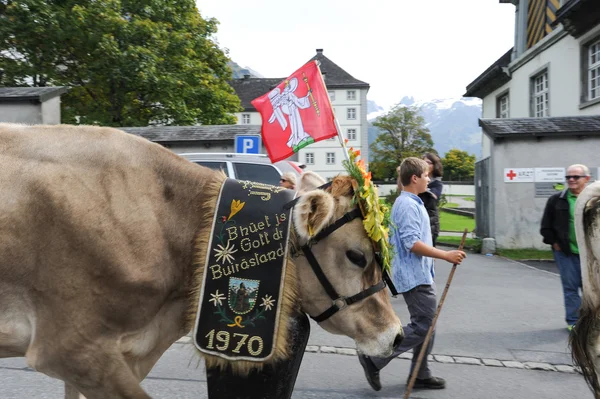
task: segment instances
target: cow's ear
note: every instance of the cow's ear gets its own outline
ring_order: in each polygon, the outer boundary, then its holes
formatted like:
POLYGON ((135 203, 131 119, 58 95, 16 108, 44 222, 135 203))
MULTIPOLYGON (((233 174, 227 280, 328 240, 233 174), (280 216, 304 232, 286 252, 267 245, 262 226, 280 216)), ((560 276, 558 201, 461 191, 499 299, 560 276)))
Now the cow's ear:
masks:
POLYGON ((301 176, 300 181, 297 192, 307 192, 313 190, 322 185, 326 182, 321 176, 316 173, 312 171, 305 171, 301 176))
POLYGON ((335 203, 334 199, 330 194, 320 190, 313 190, 300 196, 297 203, 294 207, 293 214, 294 225, 297 233, 301 238, 307 240, 320 232, 324 227, 328 225, 334 213, 335 203))

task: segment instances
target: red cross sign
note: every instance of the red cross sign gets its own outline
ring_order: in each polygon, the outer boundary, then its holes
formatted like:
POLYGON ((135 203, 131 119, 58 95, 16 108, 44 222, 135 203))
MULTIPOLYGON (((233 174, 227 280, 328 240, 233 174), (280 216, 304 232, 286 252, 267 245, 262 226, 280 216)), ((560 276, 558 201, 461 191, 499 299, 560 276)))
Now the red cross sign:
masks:
POLYGON ((504 168, 504 183, 523 183, 534 182, 534 168, 504 168))

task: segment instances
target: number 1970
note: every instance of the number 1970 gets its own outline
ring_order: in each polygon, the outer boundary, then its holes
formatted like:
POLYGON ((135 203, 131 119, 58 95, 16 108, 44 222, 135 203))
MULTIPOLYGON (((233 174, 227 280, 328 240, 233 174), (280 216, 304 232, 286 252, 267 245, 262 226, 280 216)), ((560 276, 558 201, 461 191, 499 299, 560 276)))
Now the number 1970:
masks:
MULTIPOLYGON (((260 336, 252 336, 249 338, 249 334, 233 333, 233 340, 237 340, 236 347, 231 351, 234 353, 239 353, 243 346, 247 346, 248 353, 253 356, 257 356, 261 354, 264 348, 263 341, 260 336)), ((229 348, 232 340, 231 334, 226 331, 217 331, 216 333, 214 328, 204 337, 208 339, 207 349, 216 349, 220 351, 227 351, 229 348)))

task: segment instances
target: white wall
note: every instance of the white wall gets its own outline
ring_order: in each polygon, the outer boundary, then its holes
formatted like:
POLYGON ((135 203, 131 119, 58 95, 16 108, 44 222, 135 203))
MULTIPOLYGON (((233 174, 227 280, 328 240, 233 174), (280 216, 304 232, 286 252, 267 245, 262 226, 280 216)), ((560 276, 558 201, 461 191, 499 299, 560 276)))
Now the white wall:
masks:
POLYGON ((237 118, 236 124, 238 125, 242 125, 243 117, 242 119, 242 114, 249 114, 250 116, 250 121, 249 125, 259 125, 259 127, 262 123, 262 119, 260 113, 259 113, 255 111, 253 112, 245 112, 235 113, 235 117, 237 118))
POLYGON ((16 102, 14 103, 0 103, 0 121, 4 122, 17 123, 38 124, 42 123, 41 108, 39 104, 35 104, 28 102, 16 102))
POLYGON ((43 124, 60 124, 61 120, 60 95, 43 102, 41 105, 41 116, 43 124))
POLYGON ((504 183, 504 168, 520 168, 567 167, 572 164, 581 163, 597 170, 600 165, 600 160, 597 155, 600 147, 600 137, 568 138, 549 138, 545 137, 538 140, 513 140, 494 143, 491 170, 491 225, 491 236, 495 238, 498 248, 529 248, 550 249, 543 243, 539 232, 541 219, 547 198, 535 198, 535 183, 504 183))

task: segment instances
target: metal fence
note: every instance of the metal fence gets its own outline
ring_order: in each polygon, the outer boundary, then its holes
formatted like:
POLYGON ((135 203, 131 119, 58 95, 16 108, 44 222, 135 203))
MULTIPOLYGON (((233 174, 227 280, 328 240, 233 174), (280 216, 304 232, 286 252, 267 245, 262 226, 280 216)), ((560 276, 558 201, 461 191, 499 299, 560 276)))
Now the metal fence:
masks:
POLYGON ((487 158, 475 163, 475 201, 476 205, 475 216, 475 221, 476 225, 475 230, 476 236, 480 238, 486 238, 491 236, 491 202, 490 193, 491 169, 490 158, 487 158))

